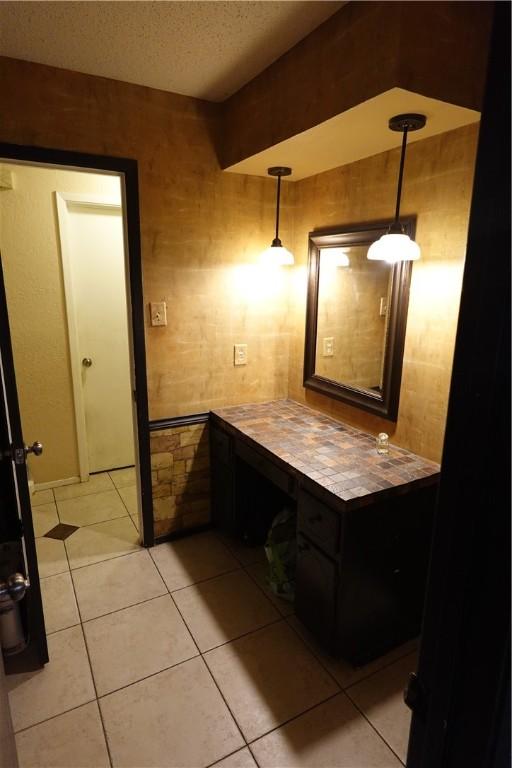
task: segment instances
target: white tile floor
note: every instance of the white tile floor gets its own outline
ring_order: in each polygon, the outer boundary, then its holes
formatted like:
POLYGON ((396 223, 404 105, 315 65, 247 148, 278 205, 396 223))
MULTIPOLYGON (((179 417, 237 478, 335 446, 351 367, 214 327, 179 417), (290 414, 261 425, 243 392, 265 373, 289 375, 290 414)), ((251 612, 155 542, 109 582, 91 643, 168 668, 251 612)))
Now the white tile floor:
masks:
MULTIPOLYGON (((45 573, 42 586, 51 662, 41 672, 11 677, 8 684, 21 768, 103 768, 207 768, 285 768, 399 768, 405 760, 409 715, 401 696, 409 673, 416 665, 412 643, 357 671, 322 653, 297 621, 289 604, 283 603, 266 589, 260 552, 243 551, 210 532, 144 550, 108 527, 121 520, 133 526, 127 512, 124 516, 84 525, 108 541, 91 564, 88 544, 80 545, 75 553, 68 543, 81 532, 73 533, 60 550, 48 551, 40 546, 45 573), (118 543, 125 540, 125 553, 118 543)), ((97 520, 106 483, 102 480, 103 489, 94 493, 98 505, 86 504, 91 520, 97 520)), ((125 490, 126 474, 112 475, 115 483, 125 490)), ((59 502, 86 498, 86 493, 73 497, 68 494, 59 502)), ((53 503, 45 497, 40 506, 53 503)))

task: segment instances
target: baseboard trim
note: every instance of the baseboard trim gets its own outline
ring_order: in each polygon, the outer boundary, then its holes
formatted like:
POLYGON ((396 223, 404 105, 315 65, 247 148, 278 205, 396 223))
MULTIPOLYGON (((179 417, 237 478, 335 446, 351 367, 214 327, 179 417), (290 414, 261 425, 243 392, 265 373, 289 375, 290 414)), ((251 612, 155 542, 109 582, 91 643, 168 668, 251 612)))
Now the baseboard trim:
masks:
POLYGON ((209 420, 210 412, 204 412, 202 413, 193 414, 185 416, 180 416, 150 421, 149 424, 149 431, 152 432, 167 429, 188 426, 208 422, 209 420))
POLYGON ((34 483, 34 492, 50 489, 56 487, 69 485, 79 483, 81 482, 81 478, 77 476, 73 476, 73 477, 61 479, 59 480, 41 483, 34 483))
POLYGON ((187 537, 195 534, 204 532, 213 529, 213 523, 209 522, 201 525, 184 529, 176 530, 158 537, 155 537, 155 545, 187 537))

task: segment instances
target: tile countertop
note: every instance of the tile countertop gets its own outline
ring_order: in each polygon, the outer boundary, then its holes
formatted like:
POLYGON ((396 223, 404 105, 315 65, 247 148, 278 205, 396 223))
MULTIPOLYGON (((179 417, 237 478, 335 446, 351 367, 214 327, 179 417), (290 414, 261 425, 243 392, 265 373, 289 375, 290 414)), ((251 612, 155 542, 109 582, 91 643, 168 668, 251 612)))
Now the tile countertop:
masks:
POLYGON ((290 400, 280 400, 271 402, 228 407, 211 411, 213 416, 267 450, 295 471, 314 481, 318 485, 345 503, 357 500, 364 503, 363 498, 388 489, 398 489, 413 483, 418 485, 429 484, 437 481, 440 469, 439 465, 396 446, 389 444, 389 454, 383 455, 377 453, 374 436, 359 430, 290 400))

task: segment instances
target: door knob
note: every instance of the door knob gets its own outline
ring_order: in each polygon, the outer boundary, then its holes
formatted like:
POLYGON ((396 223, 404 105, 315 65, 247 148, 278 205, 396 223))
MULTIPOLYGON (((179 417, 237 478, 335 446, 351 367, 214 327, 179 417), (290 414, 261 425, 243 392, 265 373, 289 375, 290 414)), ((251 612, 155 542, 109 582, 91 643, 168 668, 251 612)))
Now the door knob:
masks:
POLYGON ((88 357, 84 357, 82 360, 82 365, 87 368, 92 366, 92 359, 88 357))
POLYGON ((38 440, 30 446, 16 447, 12 444, 10 451, 4 452, 2 457, 6 458, 9 457, 13 459, 16 465, 24 465, 26 462, 26 458, 29 453, 32 453, 36 456, 40 456, 43 452, 43 445, 38 440))
POLYGON ((24 450, 26 456, 30 453, 32 453, 36 456, 40 456, 43 452, 43 445, 40 441, 36 441, 30 446, 25 446, 24 450))

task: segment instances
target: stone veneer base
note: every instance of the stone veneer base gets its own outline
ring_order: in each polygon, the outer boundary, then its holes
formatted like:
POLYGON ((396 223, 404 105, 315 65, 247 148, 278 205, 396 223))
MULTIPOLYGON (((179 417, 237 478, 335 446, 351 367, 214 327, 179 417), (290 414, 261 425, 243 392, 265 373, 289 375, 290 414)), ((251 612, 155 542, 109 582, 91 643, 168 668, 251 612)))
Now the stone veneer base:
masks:
POLYGON ((154 526, 155 537, 161 537, 174 532, 207 524, 210 520, 210 492, 209 451, 208 423, 179 426, 151 432, 150 441, 154 526))

